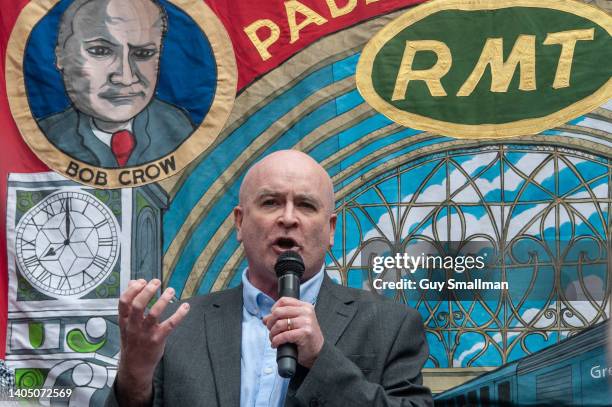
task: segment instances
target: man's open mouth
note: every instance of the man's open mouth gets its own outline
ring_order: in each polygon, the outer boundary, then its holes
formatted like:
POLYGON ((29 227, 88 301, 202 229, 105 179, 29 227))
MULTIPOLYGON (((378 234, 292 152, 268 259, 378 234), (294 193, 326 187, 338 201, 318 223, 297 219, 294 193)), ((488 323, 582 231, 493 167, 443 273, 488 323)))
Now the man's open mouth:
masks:
POLYGON ((276 239, 273 244, 273 247, 278 250, 282 251, 293 250, 297 250, 301 247, 299 245, 294 239, 286 237, 282 237, 276 239))

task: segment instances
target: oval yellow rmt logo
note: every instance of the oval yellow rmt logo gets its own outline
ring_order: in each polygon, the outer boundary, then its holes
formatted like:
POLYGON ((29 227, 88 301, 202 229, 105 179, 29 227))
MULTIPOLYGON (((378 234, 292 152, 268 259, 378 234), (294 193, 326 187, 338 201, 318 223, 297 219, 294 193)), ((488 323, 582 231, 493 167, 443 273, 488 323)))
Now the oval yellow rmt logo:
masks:
POLYGON ((552 128, 593 110, 612 98, 612 17, 600 9, 572 0, 434 0, 412 9, 389 24, 373 37, 363 50, 358 63, 356 77, 358 90, 371 106, 394 121, 405 126, 459 138, 497 138, 533 134, 552 128))

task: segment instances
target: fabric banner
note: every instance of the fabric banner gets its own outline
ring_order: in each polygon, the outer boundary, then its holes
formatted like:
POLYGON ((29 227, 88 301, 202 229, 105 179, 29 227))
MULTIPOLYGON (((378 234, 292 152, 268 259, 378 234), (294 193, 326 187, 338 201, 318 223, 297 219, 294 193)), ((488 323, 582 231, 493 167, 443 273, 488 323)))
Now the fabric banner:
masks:
POLYGON ((10 355, 10 366, 14 371, 17 384, 22 386, 51 388, 59 385, 76 389, 70 396, 70 403, 75 405, 102 404, 106 390, 114 380, 119 349, 119 333, 116 319, 118 296, 127 286, 131 264, 130 232, 132 225, 133 202, 132 189, 103 191, 83 187, 52 172, 20 175, 10 174, 8 185, 7 241, 9 264, 9 327, 7 345, 10 355), (68 235, 70 243, 64 244, 68 235), (34 262, 33 256, 41 261, 34 262))
POLYGON ((338 224, 334 247, 327 253, 326 272, 338 283, 375 292, 418 309, 425 324, 430 351, 423 377, 439 400, 472 403, 485 382, 503 383, 486 391, 497 400, 536 403, 545 387, 559 400, 606 405, 610 393, 595 366, 605 367, 606 322, 611 313, 609 261, 612 200, 612 8, 608 1, 548 0, 278 0, 262 2, 211 0, 125 2, 114 0, 1 0, 0 40, 2 76, 0 91, 0 243, 0 331, 0 356, 13 371, 17 387, 59 387, 73 390, 65 400, 72 405, 100 405, 115 377, 118 351, 117 298, 130 279, 158 277, 182 299, 236 286, 247 263, 233 226, 232 212, 245 171, 255 162, 273 151, 291 148, 307 152, 327 169, 334 183, 338 224), (443 278, 418 263, 373 268, 372 259, 428 254, 423 244, 460 250, 466 242, 487 243, 486 272, 447 271, 443 278), (574 358, 563 361, 582 385, 574 387, 557 377, 555 359, 561 352, 574 358), (147 21, 147 40, 130 38, 129 20, 147 21), (435 288, 452 278, 466 283, 465 292, 435 288), (510 372, 507 386, 494 370, 503 366, 510 372), (100 22, 115 15, 123 17, 117 27, 100 22))

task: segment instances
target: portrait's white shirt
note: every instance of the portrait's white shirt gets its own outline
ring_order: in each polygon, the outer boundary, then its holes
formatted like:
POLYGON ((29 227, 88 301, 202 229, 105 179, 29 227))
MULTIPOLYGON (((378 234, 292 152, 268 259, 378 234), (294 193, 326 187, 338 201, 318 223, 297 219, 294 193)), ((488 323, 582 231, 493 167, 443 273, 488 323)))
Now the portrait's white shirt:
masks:
MULTIPOLYGON (((111 140, 113 133, 108 133, 97 128, 92 118, 90 118, 89 123, 92 131, 96 138, 97 138, 106 145, 110 148, 111 146, 111 140)), ((125 130, 132 132, 132 128, 133 120, 131 120, 118 131, 125 130)))

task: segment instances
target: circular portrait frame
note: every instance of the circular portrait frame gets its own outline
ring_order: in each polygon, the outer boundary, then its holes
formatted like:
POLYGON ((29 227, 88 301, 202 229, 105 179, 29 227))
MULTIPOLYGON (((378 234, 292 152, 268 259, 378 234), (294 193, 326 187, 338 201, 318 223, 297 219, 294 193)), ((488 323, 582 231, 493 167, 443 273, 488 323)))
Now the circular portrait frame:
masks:
POLYGON ((32 112, 28 95, 24 65, 29 39, 36 26, 61 0, 32 0, 21 11, 10 37, 7 48, 5 78, 10 109, 21 135, 32 151, 48 166, 55 171, 82 184, 102 189, 108 189, 136 187, 168 178, 178 173, 201 154, 213 145, 230 115, 236 94, 237 78, 236 62, 231 41, 225 28, 219 19, 205 3, 186 0, 165 0, 165 2, 177 8, 194 22, 209 42, 216 67, 216 86, 210 107, 202 121, 176 149, 167 154, 141 164, 116 168, 93 165, 70 155, 58 148, 41 128, 39 122, 32 112))

